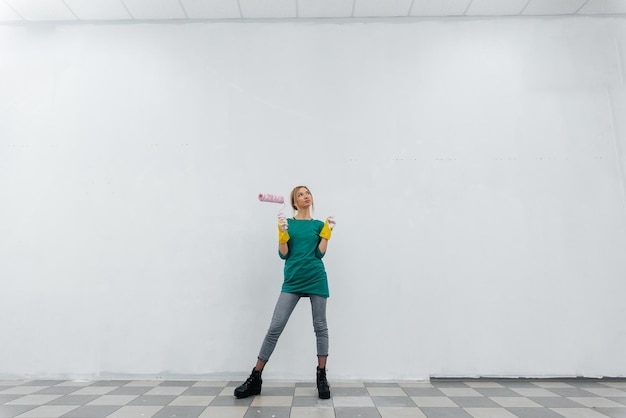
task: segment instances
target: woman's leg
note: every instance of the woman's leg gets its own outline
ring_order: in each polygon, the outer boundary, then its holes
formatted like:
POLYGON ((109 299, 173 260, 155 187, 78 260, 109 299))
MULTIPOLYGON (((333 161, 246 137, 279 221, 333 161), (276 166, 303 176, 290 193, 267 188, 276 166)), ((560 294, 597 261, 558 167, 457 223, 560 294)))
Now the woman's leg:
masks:
POLYGON ((317 372, 317 386, 318 394, 321 399, 326 399, 330 398, 330 389, 326 375, 326 365, 328 354, 328 331, 326 317, 326 303, 327 299, 319 296, 311 295, 310 297, 311 301, 313 321, 314 330, 316 335, 318 363, 317 372))
POLYGON ((318 356, 318 367, 322 369, 326 368, 327 358, 327 356, 318 356))
POLYGON ((275 348, 277 342, 285 327, 288 320, 300 298, 300 294, 288 293, 282 292, 278 298, 270 325, 259 353, 256 367, 261 366, 261 369, 269 359, 275 348))
POLYGON ((273 351, 276 345, 278 339, 284 328, 300 297, 300 295, 288 293, 281 293, 278 299, 270 325, 269 329, 262 345, 259 356, 250 376, 246 382, 234 389, 234 396, 238 398, 245 398, 252 395, 260 394, 262 386, 262 371, 273 351))
POLYGON ((313 320, 313 325, 316 336, 317 346, 318 365, 323 368, 325 367, 329 348, 329 341, 326 314, 326 306, 327 298, 314 295, 310 296, 313 320))

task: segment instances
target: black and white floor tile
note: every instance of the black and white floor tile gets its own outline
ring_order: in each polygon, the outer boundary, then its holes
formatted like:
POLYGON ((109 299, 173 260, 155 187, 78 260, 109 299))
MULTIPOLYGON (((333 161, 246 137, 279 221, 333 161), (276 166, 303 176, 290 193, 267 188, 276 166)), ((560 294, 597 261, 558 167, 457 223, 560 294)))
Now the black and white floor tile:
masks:
POLYGON ((478 418, 626 418, 626 380, 607 379, 491 379, 462 380, 434 379, 428 382, 331 382, 332 399, 322 400, 318 398, 313 382, 292 382, 264 381, 261 395, 243 399, 234 398, 233 389, 242 382, 216 381, 93 381, 87 382, 44 380, 16 381, 0 381, 0 417, 39 418, 71 417, 78 418, 110 417, 115 418, 392 418, 451 418, 455 417, 478 418))

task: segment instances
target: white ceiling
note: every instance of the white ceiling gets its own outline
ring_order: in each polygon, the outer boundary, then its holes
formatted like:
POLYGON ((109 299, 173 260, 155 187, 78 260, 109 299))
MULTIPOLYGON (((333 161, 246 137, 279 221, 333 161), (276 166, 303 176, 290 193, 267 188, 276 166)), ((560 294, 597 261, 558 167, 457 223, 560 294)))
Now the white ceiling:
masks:
POLYGON ((595 15, 626 15, 626 0, 0 0, 0 23, 62 21, 139 21, 162 20, 184 21, 214 19, 309 19, 328 18, 351 19, 355 18, 396 17, 498 16, 595 15))

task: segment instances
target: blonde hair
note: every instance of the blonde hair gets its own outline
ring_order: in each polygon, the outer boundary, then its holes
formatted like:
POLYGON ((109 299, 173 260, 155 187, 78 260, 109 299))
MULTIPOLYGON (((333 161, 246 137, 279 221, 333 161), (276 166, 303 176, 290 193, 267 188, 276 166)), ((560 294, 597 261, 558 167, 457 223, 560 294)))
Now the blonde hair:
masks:
POLYGON ((294 212, 295 213, 298 209, 295 203, 296 199, 298 190, 302 188, 306 189, 311 195, 311 208, 313 212, 314 210, 314 201, 313 196, 308 187, 306 186, 300 185, 302 186, 297 186, 293 188, 291 192, 290 197, 291 206, 294 212))

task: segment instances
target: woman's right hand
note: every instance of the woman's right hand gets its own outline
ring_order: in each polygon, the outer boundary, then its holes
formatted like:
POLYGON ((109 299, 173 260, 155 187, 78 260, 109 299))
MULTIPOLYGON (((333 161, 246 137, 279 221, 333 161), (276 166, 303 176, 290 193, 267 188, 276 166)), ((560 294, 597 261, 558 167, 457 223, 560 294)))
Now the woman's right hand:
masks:
POLYGON ((290 238, 288 232, 287 233, 288 227, 288 223, 285 217, 282 213, 278 213, 278 239, 280 244, 287 243, 290 238))

